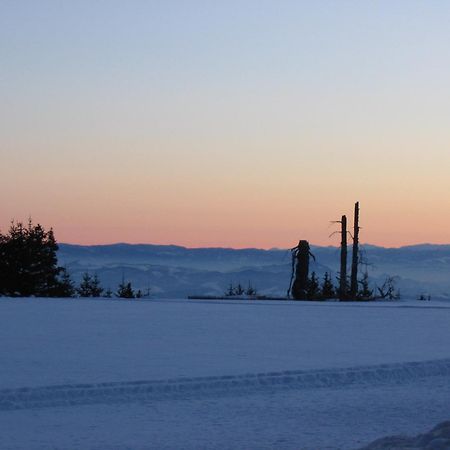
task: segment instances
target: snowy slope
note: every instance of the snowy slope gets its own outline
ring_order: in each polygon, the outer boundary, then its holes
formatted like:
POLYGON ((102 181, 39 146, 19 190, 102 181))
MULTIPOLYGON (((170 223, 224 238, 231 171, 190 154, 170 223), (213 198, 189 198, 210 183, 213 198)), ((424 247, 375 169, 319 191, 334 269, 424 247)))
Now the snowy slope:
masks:
POLYGON ((446 302, 412 302, 361 304, 231 301, 159 301, 0 299, 0 358, 2 369, 0 381, 0 422, 6 425, 0 436, 0 449, 81 448, 85 449, 216 448, 356 448, 384 435, 403 433, 415 434, 450 416, 450 308, 446 302))

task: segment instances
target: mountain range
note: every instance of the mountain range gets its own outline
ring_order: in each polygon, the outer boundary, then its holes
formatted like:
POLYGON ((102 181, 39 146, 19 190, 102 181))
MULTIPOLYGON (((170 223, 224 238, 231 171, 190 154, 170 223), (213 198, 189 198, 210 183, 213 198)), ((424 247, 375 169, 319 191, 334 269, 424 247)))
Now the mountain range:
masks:
MULTIPOLYGON (((189 295, 222 295, 230 284, 241 283, 245 288, 250 283, 261 294, 275 296, 286 295, 290 280, 292 264, 290 251, 286 249, 271 249, 189 248, 172 245, 130 244, 120 244, 85 246, 60 243, 58 254, 59 264, 67 268, 75 282, 79 282, 84 272, 98 275, 104 287, 115 291, 121 280, 130 281, 134 288, 144 290, 150 289, 152 297, 164 298, 185 297, 189 295)), ((361 245, 361 272, 367 269, 373 287, 381 285, 388 275, 395 277, 397 287, 404 297, 417 297, 422 294, 430 295, 434 298, 450 298, 450 245, 423 244, 397 248, 387 248, 370 245, 361 245)), ((327 270, 335 280, 339 270, 339 247, 311 246, 315 259, 311 263, 311 268, 320 278, 327 270)), ((351 257, 350 250, 348 265, 351 257)))

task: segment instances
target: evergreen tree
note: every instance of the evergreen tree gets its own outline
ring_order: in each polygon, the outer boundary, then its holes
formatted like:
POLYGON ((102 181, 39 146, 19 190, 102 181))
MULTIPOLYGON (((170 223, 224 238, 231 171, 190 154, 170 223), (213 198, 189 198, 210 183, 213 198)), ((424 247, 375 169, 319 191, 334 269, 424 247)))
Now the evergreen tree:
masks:
POLYGON ((85 272, 82 277, 82 280, 78 289, 77 290, 78 295, 81 297, 91 297, 91 289, 92 279, 91 275, 87 272, 85 272))
POLYGON ((321 287, 321 297, 324 299, 328 299, 335 298, 336 296, 336 292, 332 282, 331 277, 328 272, 325 272, 323 280, 321 287))
POLYGON ((91 289, 92 297, 101 297, 104 291, 104 290, 101 286, 101 284, 97 274, 94 274, 94 276, 92 279, 91 285, 91 289))
POLYGON ((52 296, 59 297, 74 297, 76 293, 75 285, 70 276, 70 275, 64 267, 59 278, 59 285, 55 289, 52 296))
POLYGON ((362 278, 359 282, 361 287, 358 293, 358 298, 360 299, 367 300, 373 298, 373 291, 374 290, 370 289, 368 272, 367 273, 367 269, 364 273, 362 278))
POLYGON ((244 294, 245 292, 244 288, 243 287, 239 282, 234 291, 234 295, 240 296, 244 294))
POLYGON ((26 227, 20 222, 16 223, 12 222, 7 235, 0 234, 0 295, 17 296, 40 296, 45 297, 54 296, 64 281, 62 277, 64 269, 57 266, 57 253, 58 247, 52 229, 47 231, 39 224, 33 225, 31 218, 26 227))
POLYGON ((91 276, 87 271, 83 275, 82 280, 78 289, 77 290, 79 297, 100 297, 104 290, 101 286, 100 281, 97 275, 91 276))
POLYGON ((121 284, 120 284, 116 293, 116 297, 122 298, 126 298, 130 299, 131 298, 135 298, 135 294, 130 282, 125 283, 123 280, 121 284))
POLYGON ((245 292, 246 295, 251 296, 256 296, 257 292, 258 291, 254 288, 253 287, 250 281, 249 280, 248 286, 245 292))
POLYGON ((113 294, 112 290, 108 287, 104 294, 104 297, 107 298, 111 298, 113 294))
POLYGON ((318 299, 320 296, 320 290, 319 281, 317 277, 315 272, 312 272, 311 276, 308 281, 307 286, 307 297, 309 300, 318 299))

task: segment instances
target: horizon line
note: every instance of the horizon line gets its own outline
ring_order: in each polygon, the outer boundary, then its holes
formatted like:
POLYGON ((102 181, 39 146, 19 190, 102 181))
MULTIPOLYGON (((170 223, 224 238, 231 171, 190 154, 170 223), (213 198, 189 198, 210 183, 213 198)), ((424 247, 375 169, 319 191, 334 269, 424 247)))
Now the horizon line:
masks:
MULTIPOLYGON (((83 247, 97 247, 120 246, 118 245, 127 246, 149 246, 172 247, 177 247, 191 250, 202 249, 212 249, 235 250, 254 250, 273 251, 278 250, 283 251, 290 250, 290 248, 276 247, 265 248, 259 247, 239 247, 217 246, 205 246, 193 247, 177 244, 142 243, 119 242, 91 244, 84 244, 65 242, 59 242, 58 245, 65 245, 83 247)), ((437 243, 424 242, 420 243, 396 246, 386 246, 368 243, 360 243, 360 246, 373 247, 385 249, 402 249, 414 247, 429 247, 433 246, 440 247, 450 246, 450 243, 437 243)), ((334 248, 339 249, 341 245, 321 245, 310 243, 311 247, 328 248, 334 248)), ((351 243, 347 246, 351 251, 351 243)))

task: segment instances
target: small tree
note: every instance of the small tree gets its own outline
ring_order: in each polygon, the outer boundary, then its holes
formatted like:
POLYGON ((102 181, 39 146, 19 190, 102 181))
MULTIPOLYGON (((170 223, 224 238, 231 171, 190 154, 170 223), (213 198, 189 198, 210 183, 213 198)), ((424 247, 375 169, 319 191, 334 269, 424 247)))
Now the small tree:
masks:
POLYGON ((96 273, 93 277, 88 272, 84 272, 80 286, 77 290, 79 297, 100 297, 104 290, 101 286, 100 281, 96 273))
POLYGON ((332 282, 330 274, 326 271, 323 278, 323 281, 321 287, 321 297, 324 299, 328 299, 335 298, 336 296, 336 292, 332 282))
POLYGON ((381 287, 377 287, 377 289, 379 293, 379 297, 383 299, 396 300, 400 298, 400 295, 396 288, 395 284, 396 280, 393 276, 388 276, 381 287))
POLYGON ((257 294, 257 290, 254 288, 253 287, 250 281, 248 282, 248 286, 245 292, 246 295, 249 296, 256 296, 257 294))
POLYGON ((59 281, 53 292, 52 296, 59 297, 74 297, 76 293, 75 285, 70 276, 69 272, 64 268, 63 268, 59 277, 59 281))
POLYGON ((370 289, 369 278, 367 270, 366 270, 363 275, 362 279, 359 282, 360 286, 361 286, 358 293, 358 298, 364 300, 368 300, 373 298, 373 289, 370 289))
POLYGON ((234 290, 234 294, 238 296, 244 295, 245 291, 243 287, 239 282, 238 284, 234 290))
POLYGON ((314 299, 318 299, 320 296, 320 292, 319 281, 317 277, 315 272, 312 272, 311 276, 308 281, 307 286, 307 298, 310 300, 314 299))
POLYGON ((104 291, 104 290, 101 286, 101 284, 97 274, 94 274, 94 276, 92 279, 91 285, 91 289, 92 297, 101 297, 104 291))
POLYGON ((120 284, 116 293, 116 297, 123 298, 132 299, 130 298, 135 298, 135 294, 130 282, 125 283, 123 280, 121 284, 120 284))
POLYGON ((226 292, 225 293, 226 296, 233 296, 234 294, 234 287, 232 283, 230 283, 230 285, 228 287, 226 292))
POLYGON ((91 275, 87 272, 85 272, 82 277, 82 280, 78 289, 77 290, 78 295, 81 297, 90 297, 92 296, 91 291, 92 279, 91 275))
POLYGON ((113 294, 112 290, 108 287, 104 294, 104 297, 107 298, 111 298, 113 294))

